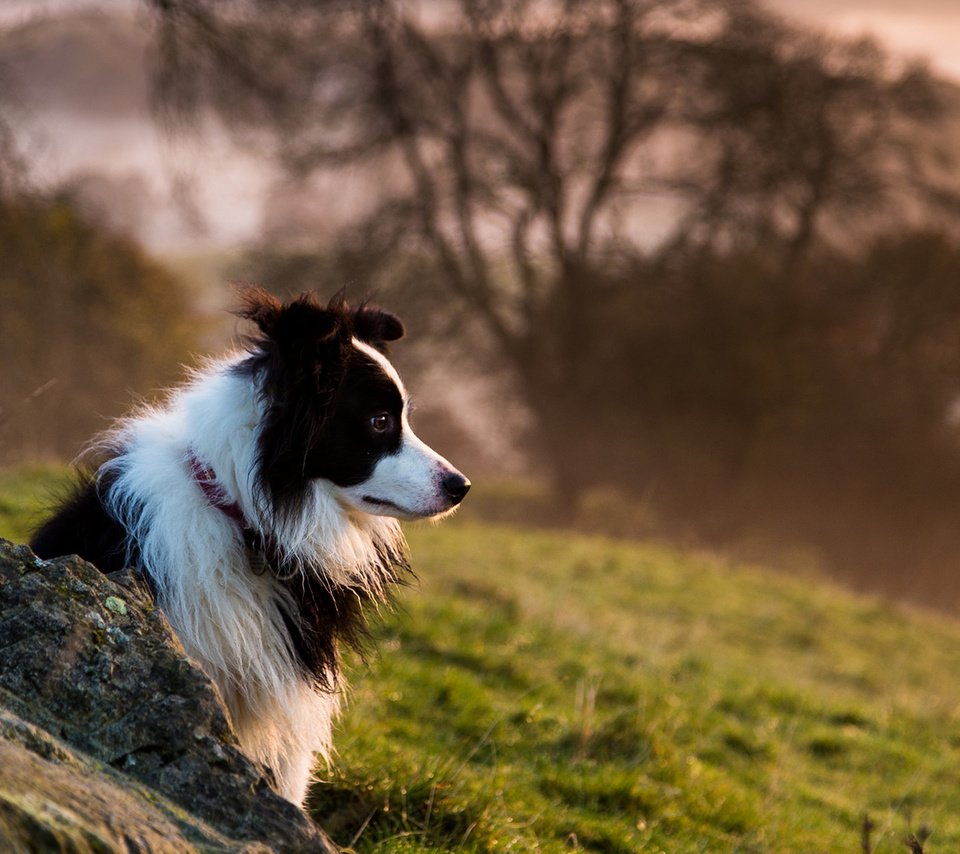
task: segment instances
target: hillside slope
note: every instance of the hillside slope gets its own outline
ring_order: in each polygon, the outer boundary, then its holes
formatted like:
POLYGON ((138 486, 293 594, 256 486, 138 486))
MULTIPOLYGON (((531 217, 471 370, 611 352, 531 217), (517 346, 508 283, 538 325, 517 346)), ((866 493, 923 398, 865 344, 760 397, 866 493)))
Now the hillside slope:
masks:
MULTIPOLYGON (((869 815, 871 851, 903 853, 906 833, 930 831, 926 852, 958 850, 960 831, 960 624, 845 593, 819 580, 788 578, 711 558, 645 545, 470 522, 469 509, 459 521, 409 531, 420 584, 402 593, 400 609, 376 626, 376 652, 367 664, 350 660, 352 692, 337 738, 339 763, 313 791, 314 814, 339 843, 362 851, 439 850, 744 851, 860 851, 865 813, 869 815)), ((22 532, 24 500, 13 495, 18 479, 6 478, 0 489, 0 535, 22 532)))

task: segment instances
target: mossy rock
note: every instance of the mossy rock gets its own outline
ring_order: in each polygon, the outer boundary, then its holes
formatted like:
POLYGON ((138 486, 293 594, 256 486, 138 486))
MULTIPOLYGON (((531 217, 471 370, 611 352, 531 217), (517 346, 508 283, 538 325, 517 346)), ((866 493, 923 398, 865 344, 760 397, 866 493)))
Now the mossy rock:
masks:
POLYGON ((128 571, 108 577, 75 556, 41 562, 26 548, 0 539, 0 850, 148 851, 188 850, 299 851, 336 851, 335 847, 301 810, 275 793, 271 772, 242 755, 218 694, 209 679, 190 661, 138 575, 128 571))

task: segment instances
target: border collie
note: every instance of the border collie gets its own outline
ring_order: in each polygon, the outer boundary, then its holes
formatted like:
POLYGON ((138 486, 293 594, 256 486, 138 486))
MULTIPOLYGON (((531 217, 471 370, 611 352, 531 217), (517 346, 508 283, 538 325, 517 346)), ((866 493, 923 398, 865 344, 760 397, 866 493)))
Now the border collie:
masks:
POLYGON ((107 572, 133 565, 142 572, 188 654, 198 661, 220 690, 244 751, 274 770, 281 794, 302 805, 317 753, 330 761, 332 723, 340 703, 339 642, 356 645, 365 627, 362 605, 383 603, 408 570, 405 544, 397 519, 438 518, 454 510, 470 488, 469 480, 416 436, 408 423, 408 394, 386 354, 388 343, 404 335, 397 317, 369 306, 350 307, 339 294, 324 307, 308 294, 284 305, 260 289, 246 291, 239 314, 259 327, 242 352, 204 367, 162 406, 146 409, 119 423, 93 447, 101 463, 35 535, 30 545, 41 559, 75 552, 107 572))

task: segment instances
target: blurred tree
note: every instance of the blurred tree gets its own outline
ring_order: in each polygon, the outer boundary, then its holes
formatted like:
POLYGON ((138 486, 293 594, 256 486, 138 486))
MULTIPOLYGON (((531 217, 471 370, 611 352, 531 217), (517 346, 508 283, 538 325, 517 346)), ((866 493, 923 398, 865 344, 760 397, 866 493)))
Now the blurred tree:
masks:
MULTIPOLYGON (((847 245, 909 209, 920 219, 955 206, 957 196, 926 180, 905 140, 921 120, 938 116, 936 88, 922 70, 895 71, 876 47, 810 35, 780 20, 749 0, 514 0, 463 0, 433 5, 381 2, 153 0, 159 23, 159 91, 170 116, 182 119, 209 102, 239 126, 273 127, 285 162, 298 174, 362 163, 389 163, 401 177, 385 185, 378 209, 338 240, 346 255, 373 279, 399 254, 424 260, 409 267, 421 287, 452 296, 456 317, 479 320, 499 358, 511 368, 536 419, 536 437, 561 494, 574 502, 581 489, 618 463, 637 476, 639 451, 617 458, 610 449, 636 443, 635 427, 650 400, 637 378, 649 372, 631 359, 638 334, 653 334, 645 316, 619 310, 679 275, 686 289, 706 281, 696 270, 725 253, 753 253, 763 273, 771 341, 794 338, 793 284, 826 234, 847 245), (653 236, 639 230, 656 213, 664 233, 653 236)), ((735 392, 723 402, 731 432, 754 436, 766 411, 735 392)), ((680 352, 673 364, 656 359, 668 384, 690 361, 680 352)), ((707 323, 706 340, 728 338, 707 323)), ((733 384, 753 380, 740 364, 733 384)))
POLYGON ((27 184, 27 169, 22 150, 22 143, 18 140, 14 129, 13 116, 16 111, 16 99, 8 70, 0 63, 0 195, 5 195, 22 190, 27 184))
POLYGON ((133 392, 145 393, 174 379, 189 346, 188 297, 182 282, 151 260, 131 241, 96 228, 81 219, 68 198, 18 195, 0 196, 0 390, 0 459, 4 462, 47 456, 72 457, 89 438, 130 405, 133 392))
POLYGON ((192 338, 187 322, 189 298, 183 282, 149 259, 134 242, 84 218, 70 188, 58 192, 42 191, 30 177, 26 147, 18 136, 17 98, 9 76, 0 68, 0 413, 0 463, 47 456, 72 457, 88 439, 129 406, 133 390, 143 393, 172 380, 192 338))
POLYGON ((744 248, 760 249, 777 262, 781 279, 787 283, 819 241, 844 246, 913 215, 917 221, 956 211, 957 187, 952 195, 929 174, 934 158, 928 156, 925 170, 922 153, 922 124, 943 117, 947 109, 934 82, 920 66, 897 71, 881 50, 872 42, 833 40, 757 17, 755 11, 732 6, 726 32, 711 44, 709 61, 698 63, 705 73, 691 95, 690 122, 697 129, 698 156, 688 158, 688 170, 674 179, 698 189, 664 256, 679 245, 707 253, 744 248))

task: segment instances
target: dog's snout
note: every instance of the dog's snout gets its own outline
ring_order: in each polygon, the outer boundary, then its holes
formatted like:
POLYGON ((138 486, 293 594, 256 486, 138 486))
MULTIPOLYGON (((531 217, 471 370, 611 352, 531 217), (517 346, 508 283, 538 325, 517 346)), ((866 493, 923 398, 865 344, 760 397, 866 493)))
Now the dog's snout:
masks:
POLYGON ((447 472, 442 479, 442 485, 445 491, 454 504, 459 504, 463 499, 471 487, 471 483, 468 479, 458 472, 447 472))

